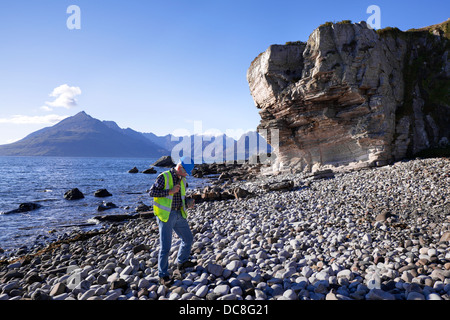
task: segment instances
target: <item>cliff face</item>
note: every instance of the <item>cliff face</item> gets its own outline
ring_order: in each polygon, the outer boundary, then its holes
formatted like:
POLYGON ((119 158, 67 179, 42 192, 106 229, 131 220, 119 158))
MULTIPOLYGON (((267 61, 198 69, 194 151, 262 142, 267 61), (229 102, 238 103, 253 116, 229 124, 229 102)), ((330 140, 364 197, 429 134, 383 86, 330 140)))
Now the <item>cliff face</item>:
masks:
POLYGON ((450 137, 450 73, 448 27, 448 22, 425 29, 403 32, 392 28, 376 31, 369 28, 365 22, 353 24, 347 23, 325 24, 314 30, 306 43, 299 42, 282 45, 272 45, 252 62, 247 74, 250 90, 261 117, 260 129, 279 129, 279 147, 275 151, 277 155, 276 170, 314 171, 330 168, 377 166, 415 154, 426 149, 448 144, 450 137))

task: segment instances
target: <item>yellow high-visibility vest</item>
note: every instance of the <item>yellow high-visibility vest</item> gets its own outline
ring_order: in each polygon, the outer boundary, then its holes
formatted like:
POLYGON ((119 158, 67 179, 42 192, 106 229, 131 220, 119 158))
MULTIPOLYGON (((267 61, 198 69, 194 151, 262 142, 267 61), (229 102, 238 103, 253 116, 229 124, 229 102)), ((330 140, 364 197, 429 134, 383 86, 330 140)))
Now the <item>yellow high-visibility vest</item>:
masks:
MULTIPOLYGON (((153 207, 154 213, 161 221, 166 222, 168 221, 171 210, 172 203, 173 199, 173 195, 169 195, 166 197, 154 197, 154 202, 153 207)), ((186 192, 185 185, 185 179, 186 178, 182 177, 180 185, 182 204, 181 211, 183 218, 187 218, 185 206, 185 196, 186 192)), ((173 188, 173 179, 172 175, 170 171, 166 171, 162 173, 165 180, 165 189, 169 190, 173 188)))

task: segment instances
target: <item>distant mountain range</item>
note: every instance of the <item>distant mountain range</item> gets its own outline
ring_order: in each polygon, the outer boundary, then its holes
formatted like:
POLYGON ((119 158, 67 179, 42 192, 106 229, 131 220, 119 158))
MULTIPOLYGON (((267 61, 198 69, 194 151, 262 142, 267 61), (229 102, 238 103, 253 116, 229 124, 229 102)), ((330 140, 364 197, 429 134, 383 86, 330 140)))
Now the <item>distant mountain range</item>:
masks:
POLYGON ((215 137, 205 136, 196 136, 176 137, 171 135, 159 136, 152 133, 142 133, 129 128, 125 129, 120 128, 114 121, 101 121, 90 116, 83 111, 75 115, 65 119, 53 126, 36 131, 19 141, 5 145, 0 145, 0 156, 49 156, 102 157, 149 157, 153 158, 171 154, 173 148, 181 149, 184 145, 185 150, 180 152, 180 157, 190 146, 191 150, 191 156, 204 154, 204 158, 220 161, 227 159, 233 154, 233 159, 245 159, 261 150, 266 151, 267 145, 264 139, 255 132, 249 132, 245 134, 237 141, 225 135, 215 137), (247 141, 258 141, 258 145, 247 141))

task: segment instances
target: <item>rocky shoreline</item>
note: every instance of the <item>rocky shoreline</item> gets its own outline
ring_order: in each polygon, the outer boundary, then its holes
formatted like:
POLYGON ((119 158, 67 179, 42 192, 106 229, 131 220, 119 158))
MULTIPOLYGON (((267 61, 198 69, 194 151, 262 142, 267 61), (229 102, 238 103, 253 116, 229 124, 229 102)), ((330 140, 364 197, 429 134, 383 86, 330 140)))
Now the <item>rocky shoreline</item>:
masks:
MULTIPOLYGON (((398 162, 393 165, 350 172, 310 176, 300 174, 258 175, 258 167, 245 168, 254 177, 246 176, 249 180, 233 179, 233 174, 217 179, 209 191, 221 194, 226 190, 233 190, 233 196, 227 199, 207 198, 205 190, 191 190, 191 196, 201 194, 197 206, 189 211, 189 222, 194 235, 192 258, 197 261, 197 267, 185 270, 170 288, 159 284, 157 275, 158 229, 155 219, 150 213, 123 222, 108 222, 99 230, 78 234, 22 256, 11 257, 0 262, 0 300, 292 300, 450 300, 450 161, 447 157, 398 162)), ((176 257, 179 241, 175 235, 170 262, 176 257)))

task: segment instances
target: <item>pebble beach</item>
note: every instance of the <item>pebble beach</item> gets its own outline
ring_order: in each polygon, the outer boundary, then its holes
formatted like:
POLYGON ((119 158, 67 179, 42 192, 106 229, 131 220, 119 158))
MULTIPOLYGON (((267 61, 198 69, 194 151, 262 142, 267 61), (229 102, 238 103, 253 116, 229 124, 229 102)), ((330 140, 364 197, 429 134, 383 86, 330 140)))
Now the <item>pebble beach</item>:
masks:
MULTIPOLYGON (((189 211, 189 223, 194 236, 191 258, 197 262, 197 267, 186 269, 169 288, 160 284, 157 269, 159 243, 158 226, 154 217, 134 219, 119 223, 106 223, 100 229, 80 234, 74 234, 67 240, 55 242, 47 247, 0 261, 0 300, 450 300, 450 160, 446 158, 432 158, 398 162, 387 166, 349 172, 335 173, 332 177, 322 178, 300 174, 261 175, 250 181, 234 181, 231 185, 248 191, 247 198, 201 202, 189 211), (269 191, 265 186, 286 181, 294 182, 291 189, 269 191)), ((172 268, 179 246, 179 239, 174 235, 170 261, 172 268)))

